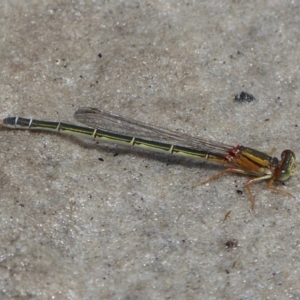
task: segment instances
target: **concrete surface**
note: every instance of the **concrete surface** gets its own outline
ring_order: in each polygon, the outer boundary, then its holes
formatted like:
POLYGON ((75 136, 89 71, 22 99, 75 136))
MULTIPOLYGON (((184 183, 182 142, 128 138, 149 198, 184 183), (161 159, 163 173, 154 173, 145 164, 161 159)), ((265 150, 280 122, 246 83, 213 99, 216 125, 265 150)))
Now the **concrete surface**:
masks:
MULTIPOLYGON (((252 213, 244 184, 248 177, 228 175, 206 185, 192 189, 193 185, 217 173, 222 167, 119 147, 45 133, 1 129, 0 174, 0 219, 1 233, 0 256, 0 299, 300 299, 300 249, 299 175, 278 186, 295 195, 295 199, 268 190, 265 181, 252 186, 257 208, 252 213)), ((98 107, 151 123, 232 144, 240 143, 280 156, 282 149, 291 148, 299 155, 299 78, 300 5, 295 1, 178 1, 1 1, 0 8, 1 118, 14 115, 73 122, 73 112, 80 106, 98 107), (242 91, 252 93, 257 100, 250 103, 236 103, 233 96, 242 91)))

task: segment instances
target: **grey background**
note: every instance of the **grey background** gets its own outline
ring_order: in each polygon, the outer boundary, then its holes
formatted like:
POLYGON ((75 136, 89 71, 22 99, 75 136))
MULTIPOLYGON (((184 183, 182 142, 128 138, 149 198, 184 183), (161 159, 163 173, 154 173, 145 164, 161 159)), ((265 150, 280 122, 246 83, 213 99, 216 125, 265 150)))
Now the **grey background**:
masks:
MULTIPOLYGON (((1 129, 0 172, 0 220, 1 232, 0 255, 0 294, 2 299, 300 299, 299 270, 300 221, 299 206, 299 176, 295 176, 283 186, 275 184, 295 195, 295 199, 268 190, 266 181, 252 186, 257 206, 253 213, 244 186, 247 176, 227 175, 207 185, 192 189, 193 185, 220 171, 222 167, 109 145, 97 145, 93 142, 55 134, 1 129), (238 247, 228 250, 225 244, 232 239, 238 240, 238 247)), ((300 154, 299 137, 299 47, 300 7, 297 1, 190 1, 2 1, 0 5, 1 118, 17 115, 42 119, 74 122, 72 115, 78 106, 93 106, 172 129, 232 144, 242 143, 280 157, 281 150, 289 148, 300 154), (258 99, 251 103, 235 103, 233 95, 246 90, 258 99)))

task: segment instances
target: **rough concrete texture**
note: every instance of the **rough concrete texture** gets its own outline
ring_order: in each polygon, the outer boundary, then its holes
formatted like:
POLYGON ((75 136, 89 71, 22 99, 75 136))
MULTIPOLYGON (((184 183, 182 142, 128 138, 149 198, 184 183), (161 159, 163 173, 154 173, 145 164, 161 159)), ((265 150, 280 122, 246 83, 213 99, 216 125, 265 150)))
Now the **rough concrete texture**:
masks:
MULTIPOLYGON (((120 147, 55 134, 1 129, 0 172, 0 224, 1 232, 0 255, 0 299, 300 299, 300 254, 299 176, 295 176, 283 186, 277 182, 276 186, 295 195, 296 199, 268 190, 266 182, 256 183, 253 187, 257 208, 251 212, 249 199, 244 187, 247 176, 226 175, 208 185, 191 188, 222 169, 218 166, 120 147)), ((41 119, 74 122, 72 115, 78 106, 97 107, 150 123, 231 144, 241 143, 280 157, 281 150, 289 148, 300 154, 299 137, 299 86, 300 6, 297 1, 169 1, 1 1, 0 9, 1 118, 16 115, 41 119), (242 91, 254 94, 256 102, 234 102, 234 96, 242 91)))

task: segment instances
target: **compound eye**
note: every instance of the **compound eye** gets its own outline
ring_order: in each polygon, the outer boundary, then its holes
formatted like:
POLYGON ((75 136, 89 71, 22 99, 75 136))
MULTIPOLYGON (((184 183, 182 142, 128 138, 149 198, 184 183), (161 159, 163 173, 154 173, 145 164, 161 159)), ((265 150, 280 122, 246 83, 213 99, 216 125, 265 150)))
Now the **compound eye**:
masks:
POLYGON ((290 178, 295 172, 295 166, 296 158, 294 153, 290 150, 285 150, 282 152, 281 159, 281 160, 274 172, 274 177, 275 175, 276 180, 280 181, 284 181, 290 178))
POLYGON ((291 175, 290 171, 280 168, 277 168, 275 171, 275 176, 278 181, 284 181, 288 180, 291 176, 291 175))

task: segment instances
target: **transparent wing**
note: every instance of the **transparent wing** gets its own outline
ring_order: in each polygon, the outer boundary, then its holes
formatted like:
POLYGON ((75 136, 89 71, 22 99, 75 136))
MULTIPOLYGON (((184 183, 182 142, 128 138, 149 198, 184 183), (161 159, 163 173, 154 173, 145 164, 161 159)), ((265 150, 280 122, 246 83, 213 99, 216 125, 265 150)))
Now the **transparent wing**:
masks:
POLYGON ((189 147, 199 150, 205 150, 217 152, 221 154, 225 154, 234 147, 232 146, 202 138, 193 137, 186 134, 179 133, 162 128, 139 121, 128 119, 110 112, 89 107, 80 107, 74 114, 74 118, 81 123, 96 129, 101 129, 105 131, 141 138, 148 140, 168 143, 180 146, 189 147))

